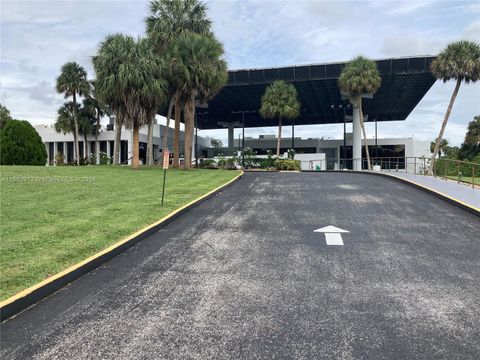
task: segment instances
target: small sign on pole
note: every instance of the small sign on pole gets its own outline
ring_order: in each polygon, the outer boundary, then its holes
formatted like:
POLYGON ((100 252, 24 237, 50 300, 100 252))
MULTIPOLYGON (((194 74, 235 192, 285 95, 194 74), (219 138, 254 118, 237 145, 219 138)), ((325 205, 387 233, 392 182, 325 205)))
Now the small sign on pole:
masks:
POLYGON ((162 193, 161 206, 163 206, 164 200, 165 189, 166 173, 167 168, 168 170, 169 164, 170 153, 168 150, 164 150, 163 155, 163 173, 164 171, 162 193))
POLYGON ((170 154, 169 150, 165 150, 163 154, 163 169, 165 170, 169 168, 169 160, 170 154))

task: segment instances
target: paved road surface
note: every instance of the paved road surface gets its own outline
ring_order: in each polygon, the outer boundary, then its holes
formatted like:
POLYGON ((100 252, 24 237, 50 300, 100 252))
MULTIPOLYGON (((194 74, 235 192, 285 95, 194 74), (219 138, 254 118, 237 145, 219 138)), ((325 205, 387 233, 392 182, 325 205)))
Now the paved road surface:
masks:
POLYGON ((478 359, 480 355, 480 225, 479 218, 415 188, 386 178, 361 174, 331 173, 247 173, 242 180, 92 273, 2 325, 1 359, 273 359, 478 359), (326 246, 324 234, 312 231, 328 224, 351 231, 343 236, 344 246, 326 246))

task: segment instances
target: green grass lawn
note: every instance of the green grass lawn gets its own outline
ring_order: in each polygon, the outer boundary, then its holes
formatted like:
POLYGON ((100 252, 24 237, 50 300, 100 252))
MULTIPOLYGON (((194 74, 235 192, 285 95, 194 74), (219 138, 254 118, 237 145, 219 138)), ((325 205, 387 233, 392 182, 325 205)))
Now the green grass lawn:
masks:
MULTIPOLYGON (((465 182, 463 183, 468 183, 472 184, 472 178, 471 176, 465 177, 467 176, 462 176, 461 178, 460 176, 460 181, 465 182)), ((480 178, 475 176, 474 183, 480 185, 480 178)), ((458 177, 456 176, 448 176, 448 178, 457 181, 458 179, 458 177)))
POLYGON ((0 296, 2 300, 64 269, 105 248, 141 228, 154 222, 175 209, 219 186, 238 175, 239 171, 207 170, 196 169, 189 171, 168 169, 164 207, 160 206, 163 172, 160 168, 146 167, 136 171, 126 167, 98 166, 72 167, 46 167, 2 166, 0 170, 1 217, 0 236, 1 241, 0 262, 0 296), (52 182, 34 178, 46 176, 62 181, 52 182), (17 178, 17 182, 11 181, 11 177, 33 177, 34 181, 26 181, 32 178, 17 178), (88 181, 91 176, 94 181, 88 181))

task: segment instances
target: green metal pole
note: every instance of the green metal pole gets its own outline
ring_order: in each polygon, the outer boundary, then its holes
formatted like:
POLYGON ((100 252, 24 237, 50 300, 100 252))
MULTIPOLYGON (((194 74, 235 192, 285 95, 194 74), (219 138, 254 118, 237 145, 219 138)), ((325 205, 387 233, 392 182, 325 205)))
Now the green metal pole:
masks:
POLYGON ((166 169, 164 169, 163 183, 162 194, 161 205, 163 208, 164 200, 165 189, 166 173, 166 169))

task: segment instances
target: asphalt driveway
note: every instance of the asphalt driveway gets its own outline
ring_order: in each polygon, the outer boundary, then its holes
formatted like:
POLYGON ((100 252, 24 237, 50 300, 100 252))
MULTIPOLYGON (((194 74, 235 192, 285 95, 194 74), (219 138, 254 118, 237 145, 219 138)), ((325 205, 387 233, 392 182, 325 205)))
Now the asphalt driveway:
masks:
POLYGON ((1 326, 1 359, 270 359, 275 358, 324 359, 478 359, 480 355, 480 224, 479 218, 429 194, 405 184, 384 177, 345 173, 247 173, 239 182, 184 215, 126 252, 1 326), (341 234, 344 245, 326 245, 325 234, 313 231, 330 224, 350 232, 341 234))

